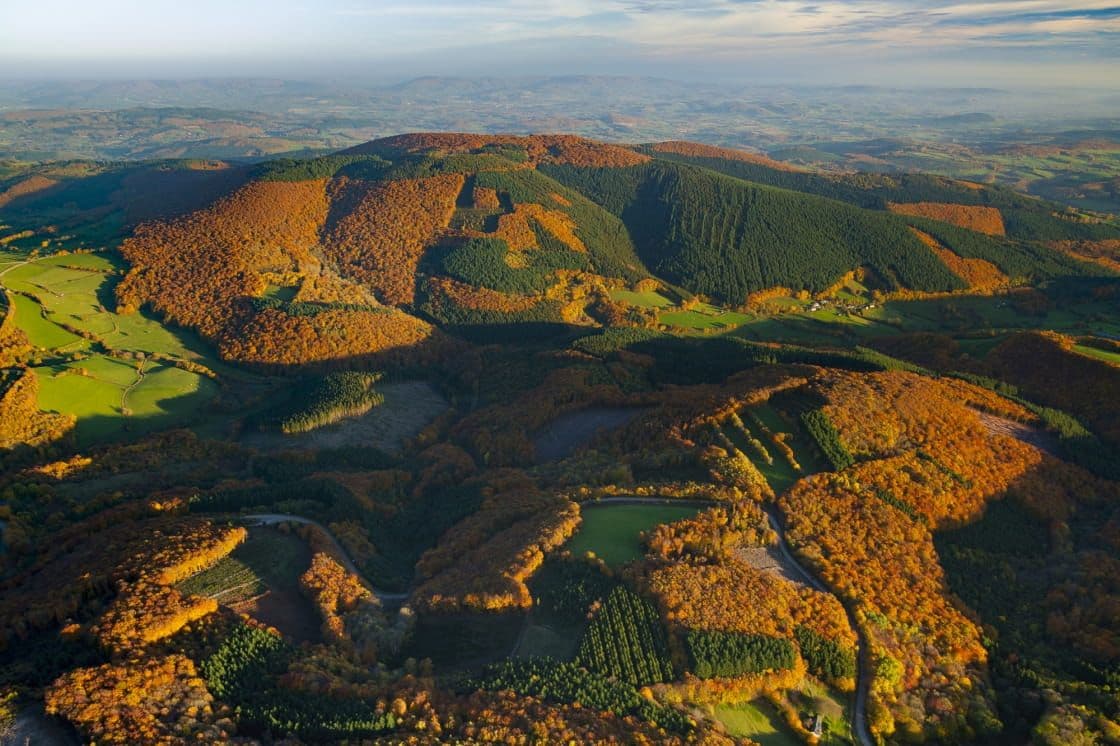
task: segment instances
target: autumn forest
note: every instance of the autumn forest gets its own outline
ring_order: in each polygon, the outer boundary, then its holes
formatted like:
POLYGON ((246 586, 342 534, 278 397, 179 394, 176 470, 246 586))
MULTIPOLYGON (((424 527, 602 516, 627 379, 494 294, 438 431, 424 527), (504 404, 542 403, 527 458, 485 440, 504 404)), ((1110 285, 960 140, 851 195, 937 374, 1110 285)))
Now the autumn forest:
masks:
POLYGON ((278 159, 43 162, 0 173, 0 744, 11 733, 60 744, 908 744, 1120 744, 1120 226, 1115 217, 1024 195, 1006 186, 917 173, 823 173, 749 152, 678 141, 622 146, 566 135, 419 133, 377 139, 345 150, 278 159))

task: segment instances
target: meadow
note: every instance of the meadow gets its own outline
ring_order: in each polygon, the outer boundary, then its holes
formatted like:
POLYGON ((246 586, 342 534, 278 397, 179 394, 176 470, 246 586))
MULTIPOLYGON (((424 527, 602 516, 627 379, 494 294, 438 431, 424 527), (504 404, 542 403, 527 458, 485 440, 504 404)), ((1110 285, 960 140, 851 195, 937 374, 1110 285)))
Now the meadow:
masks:
MULTIPOLYGON (((792 746, 803 742, 793 732, 772 703, 763 698, 746 702, 718 705, 713 710, 713 714, 733 736, 750 739, 763 746, 792 746)), ((852 743, 847 701, 811 677, 783 696, 783 707, 788 707, 799 713, 821 714, 823 735, 818 743, 822 746, 843 746, 852 743)))
POLYGON ((113 287, 120 269, 120 260, 112 254, 74 254, 37 257, 27 253, 9 251, 0 256, 0 282, 9 293, 15 314, 13 323, 25 333, 36 351, 32 366, 40 384, 39 407, 45 411, 74 414, 78 419, 74 437, 82 445, 198 421, 200 411, 217 396, 218 386, 213 379, 185 367, 199 366, 229 372, 193 335, 165 325, 143 313, 123 315, 108 310, 114 306, 113 287))
POLYGON ((771 704, 765 701, 754 701, 745 703, 718 705, 714 711, 715 717, 724 725, 730 735, 741 738, 748 738, 762 746, 796 746, 800 742, 785 725, 771 704))
MULTIPOLYGON (((1055 304, 1027 314, 1016 307, 1015 296, 963 294, 940 297, 911 299, 899 298, 874 303, 870 289, 858 281, 850 280, 817 301, 787 295, 769 298, 752 311, 734 310, 709 303, 696 303, 685 309, 659 291, 612 290, 609 297, 615 302, 657 311, 657 323, 683 336, 728 334, 750 340, 807 345, 849 346, 862 345, 894 334, 930 331, 958 335, 963 343, 971 343, 979 332, 995 335, 1026 329, 1050 329, 1073 335, 1096 334, 1120 337, 1120 328, 1106 302, 1085 300, 1055 304)), ((1115 362, 1115 358, 1096 350, 1078 349, 1081 353, 1115 362)))
POLYGON ((751 321, 754 317, 750 315, 717 307, 706 303, 702 303, 690 309, 662 312, 659 318, 660 323, 689 332, 709 333, 729 331, 751 321))
POLYGON ((641 534, 659 525, 695 515, 699 511, 696 506, 611 504, 598 506, 591 504, 583 507, 583 520, 579 529, 565 548, 578 557, 590 552, 613 568, 643 556, 644 550, 641 541, 641 534))
POLYGON ((1115 365, 1120 365, 1120 352, 1105 350, 1088 345, 1074 345, 1073 350, 1083 355, 1105 361, 1115 365))

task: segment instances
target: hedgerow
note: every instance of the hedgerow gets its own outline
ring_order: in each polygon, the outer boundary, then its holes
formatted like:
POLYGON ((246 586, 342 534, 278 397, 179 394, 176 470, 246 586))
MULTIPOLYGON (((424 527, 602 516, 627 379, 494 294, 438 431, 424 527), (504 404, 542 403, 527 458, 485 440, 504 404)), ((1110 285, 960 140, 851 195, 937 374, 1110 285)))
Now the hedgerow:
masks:
POLYGON ((854 460, 841 441, 839 433, 826 414, 822 410, 818 409, 802 413, 801 420, 807 430, 835 470, 839 471, 852 465, 854 460))

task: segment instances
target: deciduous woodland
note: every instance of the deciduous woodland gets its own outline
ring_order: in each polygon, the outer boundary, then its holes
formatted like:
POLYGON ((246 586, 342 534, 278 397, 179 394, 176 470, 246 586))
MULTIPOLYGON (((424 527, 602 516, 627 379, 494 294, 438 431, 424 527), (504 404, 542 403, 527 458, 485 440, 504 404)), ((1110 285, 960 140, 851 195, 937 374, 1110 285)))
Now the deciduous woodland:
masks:
POLYGON ((1120 229, 1113 221, 996 188, 918 174, 817 174, 752 154, 679 141, 627 147, 571 137, 426 133, 385 138, 333 155, 241 165, 208 179, 166 176, 187 165, 96 165, 48 178, 33 170, 0 183, 0 710, 42 709, 94 743, 501 743, 736 744, 761 742, 1112 744, 1120 731, 1120 430, 1120 280, 1107 260, 1120 229), (119 186, 149 182, 181 185, 160 209, 127 210, 119 186))

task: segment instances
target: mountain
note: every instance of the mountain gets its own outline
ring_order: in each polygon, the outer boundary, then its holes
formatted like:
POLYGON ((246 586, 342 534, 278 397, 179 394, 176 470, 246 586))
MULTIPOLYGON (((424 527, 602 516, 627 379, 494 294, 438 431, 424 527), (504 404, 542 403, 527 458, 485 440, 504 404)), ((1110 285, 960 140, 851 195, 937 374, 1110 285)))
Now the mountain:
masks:
POLYGON ((1115 733, 1120 549, 1120 230, 1108 220, 996 187, 922 174, 820 174, 749 152, 673 140, 625 147, 571 136, 422 133, 379 139, 327 155, 248 162, 185 160, 0 164, 0 724, 46 711, 98 742, 480 742, 728 744, 764 734, 736 724, 749 719, 783 737, 859 743, 1105 743, 1115 733))
POLYGON ((60 170, 21 176, 3 191, 5 220, 14 226, 66 211, 69 226, 117 233, 129 271, 116 290, 116 301, 125 312, 146 307, 214 342, 226 359, 268 367, 359 360, 417 362, 440 358, 456 348, 455 336, 521 323, 553 328, 613 323, 606 292, 645 281, 686 297, 695 295, 732 308, 773 287, 818 294, 855 272, 884 293, 948 293, 967 290, 981 276, 1024 285, 1053 277, 1111 273, 1107 266, 1082 261, 1052 247, 1103 243, 1120 237, 1117 227, 1002 188, 921 175, 822 175, 796 169, 756 154, 679 142, 627 147, 563 135, 518 136, 429 133, 389 137, 323 157, 267 161, 250 167, 211 163, 83 166, 72 175, 60 170))

